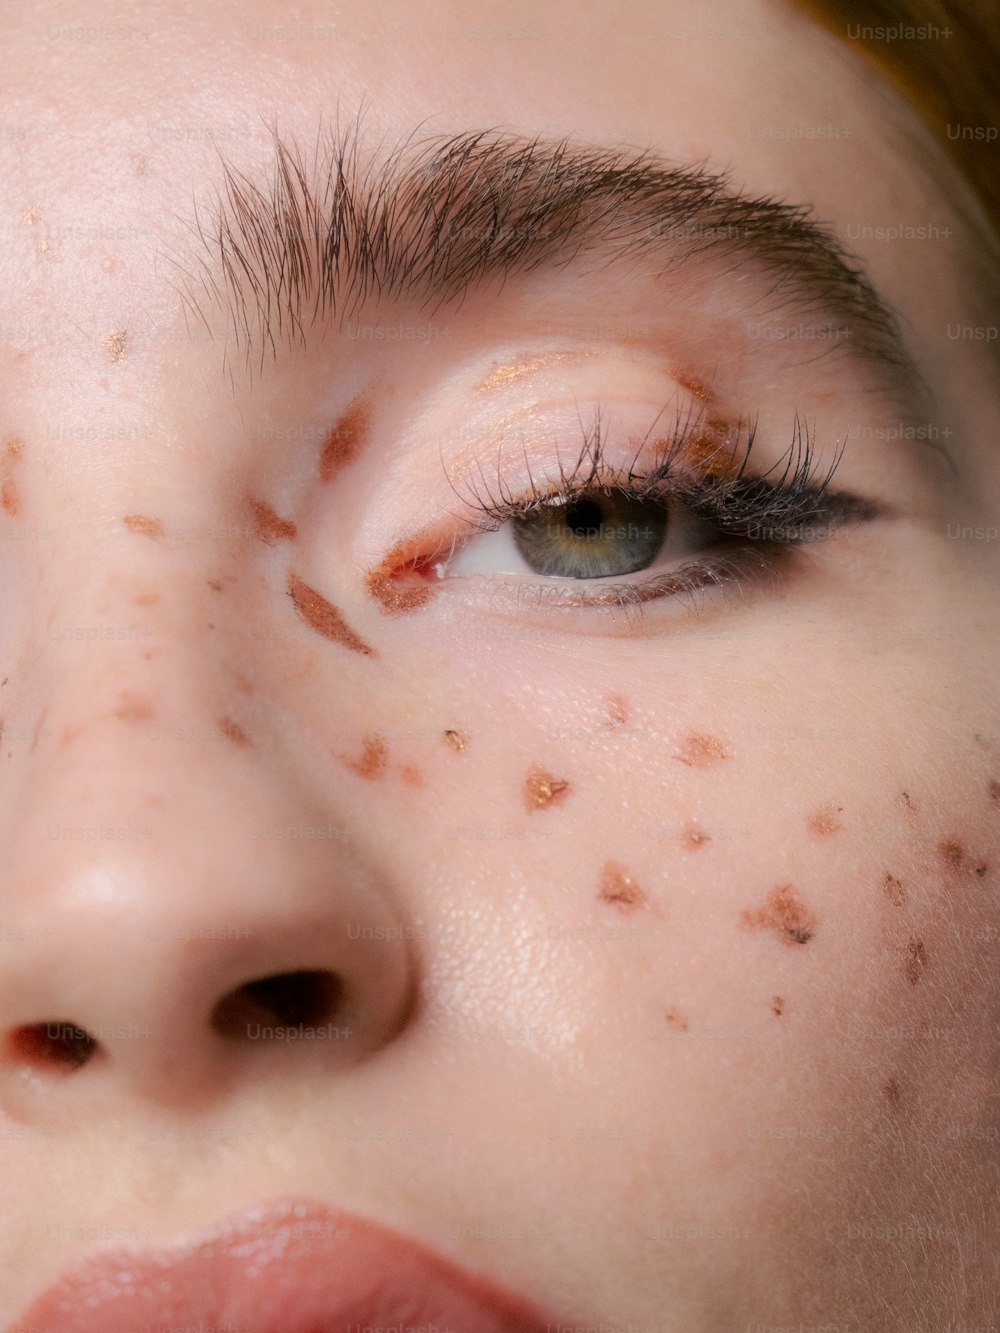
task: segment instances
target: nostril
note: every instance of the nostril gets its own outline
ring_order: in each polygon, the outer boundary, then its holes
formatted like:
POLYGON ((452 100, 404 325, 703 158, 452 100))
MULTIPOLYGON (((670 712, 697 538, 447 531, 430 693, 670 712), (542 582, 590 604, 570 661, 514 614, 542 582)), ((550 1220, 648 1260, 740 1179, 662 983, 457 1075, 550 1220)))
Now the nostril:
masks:
POLYGON ((246 983, 222 998, 215 1007, 211 1021, 214 1030, 227 1038, 247 1037, 250 1026, 265 1023, 291 1027, 313 1026, 329 1021, 340 1001, 341 987, 336 974, 323 970, 303 970, 278 974, 246 983))
POLYGON ((8 1037, 8 1046, 15 1059, 37 1069, 61 1069, 69 1073, 87 1063, 99 1050, 98 1042, 84 1029, 74 1024, 60 1021, 20 1026, 8 1037))

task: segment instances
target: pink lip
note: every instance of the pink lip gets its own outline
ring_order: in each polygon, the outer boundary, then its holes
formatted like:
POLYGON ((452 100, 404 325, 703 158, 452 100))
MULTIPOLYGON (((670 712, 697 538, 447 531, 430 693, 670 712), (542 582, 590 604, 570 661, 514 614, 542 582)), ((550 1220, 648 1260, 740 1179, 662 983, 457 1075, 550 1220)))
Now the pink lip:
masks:
POLYGON ((402 1333, 544 1333, 548 1323, 524 1301, 481 1278, 465 1272, 416 1243, 347 1214, 332 1212, 309 1202, 293 1200, 244 1213, 198 1241, 156 1251, 117 1251, 101 1255, 60 1279, 10 1328, 9 1333, 365 1333, 366 1328, 402 1333))

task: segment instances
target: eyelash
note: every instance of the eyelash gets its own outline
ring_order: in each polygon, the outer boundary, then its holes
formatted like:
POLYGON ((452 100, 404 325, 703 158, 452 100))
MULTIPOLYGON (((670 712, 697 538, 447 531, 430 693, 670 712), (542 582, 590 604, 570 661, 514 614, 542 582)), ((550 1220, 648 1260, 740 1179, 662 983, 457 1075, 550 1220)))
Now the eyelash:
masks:
POLYGON ((642 613, 647 602, 670 596, 691 600, 713 587, 733 586, 739 589, 747 577, 769 573, 797 547, 826 539, 837 527, 874 518, 881 511, 869 501, 830 487, 843 455, 843 444, 825 470, 815 455, 815 436, 795 413, 791 444, 779 464, 763 473, 747 472, 756 436, 756 422, 740 421, 705 455, 706 437, 699 412, 679 415, 666 439, 660 440, 650 470, 636 471, 656 422, 625 470, 608 464, 603 421, 598 411, 572 470, 567 474, 560 463, 559 484, 539 489, 529 474, 530 494, 514 498, 499 475, 493 490, 481 472, 482 490, 470 485, 471 497, 458 497, 474 513, 470 523, 477 531, 493 532, 511 520, 545 506, 569 503, 580 498, 611 494, 641 502, 680 502, 732 544, 643 582, 610 584, 602 580, 599 593, 579 592, 580 580, 538 585, 519 578, 518 600, 537 594, 538 606, 590 607, 601 606, 642 613), (689 461, 693 446, 703 455, 697 464, 689 461), (722 470, 711 470, 715 461, 725 465, 722 470), (769 479, 781 467, 780 477, 769 479))

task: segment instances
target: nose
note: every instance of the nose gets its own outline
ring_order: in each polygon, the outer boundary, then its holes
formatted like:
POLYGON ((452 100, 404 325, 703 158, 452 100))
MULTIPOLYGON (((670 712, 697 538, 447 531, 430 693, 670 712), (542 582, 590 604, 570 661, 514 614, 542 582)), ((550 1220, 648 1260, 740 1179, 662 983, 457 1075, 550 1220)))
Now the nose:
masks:
POLYGON ((225 671, 195 666, 190 655, 205 652, 203 635, 165 633, 156 639, 171 644, 153 677, 139 647, 48 640, 39 655, 36 690, 47 720, 0 803, 0 829, 7 846, 0 888, 0 1107, 23 1119, 45 1104, 47 1115, 75 1114, 83 1100, 121 1103, 122 1097, 186 1108, 235 1094, 274 1075, 345 1070, 385 1046, 405 1028, 415 999, 417 966, 396 873, 383 858, 378 831, 345 779, 332 788, 304 771, 286 737, 263 702, 257 710, 254 741, 227 710, 225 671))

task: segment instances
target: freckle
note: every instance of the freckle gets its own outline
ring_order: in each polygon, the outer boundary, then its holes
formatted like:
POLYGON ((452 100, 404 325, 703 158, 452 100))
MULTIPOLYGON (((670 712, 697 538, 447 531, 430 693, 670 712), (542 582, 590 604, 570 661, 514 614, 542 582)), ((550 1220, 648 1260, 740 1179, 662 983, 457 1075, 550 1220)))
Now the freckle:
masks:
POLYGON ((988 867, 985 863, 974 867, 974 874, 979 878, 985 877, 988 871, 988 867))
POLYGON ((674 1009, 666 1010, 664 1017, 667 1024, 672 1030, 680 1032, 687 1032, 689 1027, 689 1023, 687 1018, 674 1009))
POLYGON ((46 706, 42 711, 35 728, 30 746, 30 753, 34 752, 40 739, 48 711, 46 706))
POLYGON ((843 812, 843 807, 829 804, 808 817, 807 824, 810 832, 819 837, 825 837, 843 829, 843 825, 839 821, 836 816, 843 812))
POLYGON ((962 844, 952 837, 938 844, 938 852, 941 859, 948 865, 952 867, 958 867, 963 861, 965 854, 962 844))
POLYGON ((210 578, 206 580, 208 586, 215 592, 221 592, 223 589, 223 585, 219 580, 210 578))
POLYGON ((5 477, 0 484, 0 504, 5 512, 14 517, 20 513, 20 497, 12 477, 5 477))
POLYGON ((60 751, 64 751, 70 747, 87 729, 86 724, 81 723, 64 727, 60 737, 59 746, 60 751))
POLYGON ((288 592, 299 615, 312 628, 324 637, 354 651, 370 656, 379 655, 349 627, 335 607, 294 573, 290 572, 288 578, 288 592))
POLYGON ((728 758, 728 754, 721 740, 713 736, 705 734, 692 734, 686 738, 680 749, 673 757, 686 765, 703 769, 711 767, 728 758))
POLYGON ((114 712, 114 716, 122 720, 136 721, 149 720, 155 716, 155 709, 150 701, 146 699, 128 692, 123 692, 119 698, 119 703, 114 712))
POLYGON ((773 931, 787 946, 804 945, 814 936, 816 923, 814 915, 799 899, 792 885, 781 885, 774 888, 768 896, 766 907, 742 911, 740 918, 743 924, 753 929, 767 929, 773 931))
POLYGON ((693 824, 687 824, 682 833, 682 846, 688 851, 694 851, 712 841, 710 835, 693 824))
POLYGON ((644 905, 646 901, 645 894, 621 866, 614 862, 609 861, 602 867, 599 896, 601 900, 624 911, 631 911, 644 905))
POLYGON ((160 600, 160 594, 149 592, 135 596, 132 600, 134 605, 141 606, 149 606, 157 604, 160 600))
POLYGON ((255 686, 238 670, 235 674, 235 680, 238 688, 244 693, 251 696, 255 694, 255 686))
POLYGON ((536 765, 529 772, 525 780, 523 793, 526 807, 529 812, 547 808, 552 805, 561 804, 570 790, 570 782, 556 778, 540 767, 536 765))
POLYGON ((689 372, 683 371, 674 371, 674 379, 681 386, 686 389, 695 397, 703 401, 707 400, 711 395, 709 386, 689 372))
POLYGON ((883 891, 893 905, 901 908, 906 902, 906 891, 902 882, 888 871, 883 878, 883 891))
POLYGON ((418 768, 412 765, 402 765, 400 768, 400 775, 403 781, 408 785, 414 787, 422 787, 426 785, 424 777, 418 768))
POLYGON ((280 541, 294 539, 297 535, 297 528, 294 522, 280 517, 269 503, 251 498, 249 502, 255 527, 255 536, 267 545, 274 546, 280 541))
POLYGON ((446 729, 443 733, 443 737, 445 741, 451 748, 457 752, 461 752, 465 750, 467 743, 467 737, 463 732, 453 729, 446 729))
POLYGON ((154 656, 153 650, 145 650, 143 654, 144 660, 152 660, 154 656))
POLYGON ((609 695, 605 703, 605 716, 609 727, 615 729, 623 728, 627 723, 629 716, 629 708, 627 700, 618 695, 609 695))
POLYGON ((132 513, 124 516, 123 523, 131 532, 153 538, 163 537, 165 530, 164 525, 161 519, 138 514, 132 513))
POLYGON ((906 974, 911 984, 916 984, 920 979, 924 970, 928 963, 928 959, 924 944, 921 940, 912 937, 908 943, 908 956, 906 964, 906 974))
POLYGON ((359 399, 349 407, 344 416, 335 424, 323 444, 319 459, 319 474, 322 482, 329 482, 346 466, 356 458, 371 428, 371 407, 363 400, 359 399))
POLYGON ((111 360, 114 364, 123 364, 127 359, 127 331, 119 329, 108 331, 102 338, 102 343, 108 353, 111 360))
POLYGON ((407 578, 429 573, 438 557, 418 548, 415 540, 407 540, 394 547, 380 564, 366 573, 365 585, 368 592, 379 604, 384 613, 394 615, 413 611, 427 604, 434 594, 434 587, 428 582, 401 582, 407 578))
POLYGON ((354 760, 341 755, 343 762, 353 771, 363 778, 370 780, 381 777, 385 770, 387 762, 387 744, 381 736, 373 734, 362 739, 362 755, 354 760))
POLYGON ((898 1083, 895 1078, 890 1078, 885 1084, 883 1088, 883 1093, 886 1099, 893 1108, 898 1108, 901 1097, 901 1091, 898 1083))
POLYGON ((224 716, 218 720, 219 729, 224 736, 238 746, 246 747, 252 744, 246 732, 235 720, 228 716, 224 716))
POLYGON ((779 995, 774 995, 771 1001, 771 1009, 774 1015, 779 1017, 783 1014, 785 1002, 783 997, 779 995))

